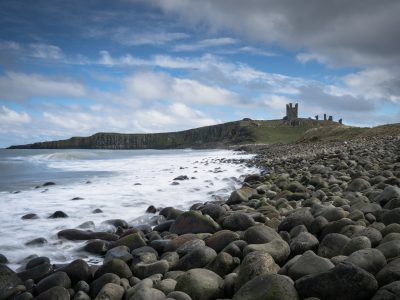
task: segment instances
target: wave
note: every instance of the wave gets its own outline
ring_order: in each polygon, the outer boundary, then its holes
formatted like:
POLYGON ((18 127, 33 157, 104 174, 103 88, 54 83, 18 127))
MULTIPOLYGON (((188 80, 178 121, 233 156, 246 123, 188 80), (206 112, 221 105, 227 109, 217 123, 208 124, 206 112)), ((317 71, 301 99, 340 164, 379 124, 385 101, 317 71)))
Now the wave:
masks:
POLYGON ((45 154, 35 155, 30 157, 31 160, 42 161, 63 161, 68 160, 66 161, 77 160, 92 160, 100 158, 98 157, 100 156, 96 153, 92 152, 59 152, 55 153, 45 154))

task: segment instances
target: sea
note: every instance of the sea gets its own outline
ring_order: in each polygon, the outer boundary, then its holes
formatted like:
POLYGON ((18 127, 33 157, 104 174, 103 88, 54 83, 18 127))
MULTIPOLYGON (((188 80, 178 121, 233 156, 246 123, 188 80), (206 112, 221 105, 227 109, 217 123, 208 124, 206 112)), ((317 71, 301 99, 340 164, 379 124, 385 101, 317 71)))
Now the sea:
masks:
POLYGON ((112 219, 123 219, 131 225, 150 224, 154 221, 154 214, 145 213, 150 204, 158 208, 170 206, 182 209, 188 209, 195 203, 227 199, 232 191, 240 186, 244 175, 258 171, 236 161, 251 159, 252 155, 226 150, 194 150, 190 149, 174 150, 38 150, 0 149, 0 253, 7 257, 13 269, 21 268, 32 255, 49 257, 52 263, 64 264, 78 258, 82 258, 93 264, 99 264, 103 259, 80 250, 86 243, 59 240, 56 233, 63 229, 78 228, 83 224, 86 230, 111 232, 116 229, 105 221, 112 219), (25 243, 37 238, 46 238, 47 244, 31 246, 25 243), (50 214, 60 210, 66 213, 69 217, 49 219, 50 214), (27 220, 20 217, 32 213, 40 218, 27 220), (177 176, 187 176, 187 180, 174 180, 177 176), (101 213, 93 213, 97 209, 101 209, 101 213), (54 185, 43 185, 51 181, 54 185))

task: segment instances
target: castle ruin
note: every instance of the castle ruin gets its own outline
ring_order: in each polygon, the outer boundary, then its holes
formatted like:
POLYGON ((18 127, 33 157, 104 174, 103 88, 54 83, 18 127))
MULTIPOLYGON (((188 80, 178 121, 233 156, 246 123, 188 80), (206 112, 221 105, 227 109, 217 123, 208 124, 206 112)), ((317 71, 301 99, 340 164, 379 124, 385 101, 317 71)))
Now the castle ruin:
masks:
MULTIPOLYGON (((288 103, 290 104, 286 104, 286 116, 282 119, 284 120, 292 126, 297 126, 301 123, 298 117, 298 103, 292 104, 294 103, 288 103)), ((333 122, 333 116, 329 116, 325 113, 323 116, 323 121, 329 121, 333 122)), ((338 121, 339 125, 343 123, 343 120, 340 118, 338 121)), ((315 120, 319 121, 319 116, 315 114, 315 120)))

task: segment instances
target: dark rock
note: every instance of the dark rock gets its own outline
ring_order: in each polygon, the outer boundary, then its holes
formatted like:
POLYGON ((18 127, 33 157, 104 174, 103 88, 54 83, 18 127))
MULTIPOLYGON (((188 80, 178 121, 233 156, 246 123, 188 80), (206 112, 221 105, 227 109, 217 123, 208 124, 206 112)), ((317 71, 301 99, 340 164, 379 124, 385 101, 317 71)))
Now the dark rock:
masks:
POLYGON ((58 269, 58 271, 62 271, 66 273, 67 273, 68 277, 71 279, 72 285, 76 284, 78 281, 83 280, 87 282, 90 282, 92 278, 91 272, 90 272, 88 264, 83 260, 81 259, 77 259, 68 264, 68 265, 58 269))
POLYGON ((114 234, 106 232, 97 232, 87 231, 75 229, 66 229, 58 232, 58 234, 57 234, 59 238, 63 238, 69 240, 92 240, 96 239, 110 241, 114 241, 118 239, 118 236, 114 234))
POLYGON ((37 214, 33 213, 28 213, 30 214, 27 214, 21 217, 21 219, 26 220, 34 219, 38 219, 39 218, 37 214))
POLYGON ((249 228, 250 227, 255 225, 255 223, 253 219, 248 215, 246 213, 236 212, 225 217, 222 224, 223 228, 234 231, 243 231, 249 228))
POLYGON ((39 281, 45 277, 53 271, 53 266, 46 262, 32 268, 18 273, 18 276, 24 281, 31 279, 35 281, 33 282, 37 282, 39 281))
POLYGON ((146 243, 142 236, 138 233, 134 233, 123 237, 114 242, 113 241, 110 245, 110 249, 120 246, 127 246, 131 251, 140 247, 146 246, 146 243))
POLYGON ((219 252, 232 242, 239 239, 239 235, 236 233, 232 231, 228 230, 222 230, 215 233, 211 236, 209 237, 205 240, 205 244, 209 247, 213 249, 217 252, 219 252))
POLYGON ((68 276, 65 272, 56 272, 52 274, 39 281, 39 282, 36 287, 39 294, 40 294, 49 289, 56 286, 63 287, 68 290, 71 286, 71 281, 68 276))
POLYGON ((111 226, 113 226, 117 228, 120 227, 124 229, 126 229, 130 226, 128 224, 125 220, 119 219, 109 219, 111 220, 107 220, 102 223, 113 225, 111 226))
POLYGON ((192 298, 187 294, 183 292, 179 291, 173 291, 167 295, 167 298, 171 299, 180 300, 192 300, 192 298))
POLYGON ((187 233, 214 233, 220 229, 219 225, 210 217, 204 216, 197 212, 193 211, 189 211, 181 214, 170 227, 170 232, 175 233, 180 235, 187 233))
POLYGON ((189 177, 186 175, 181 175, 176 177, 172 180, 178 180, 182 181, 185 180, 189 180, 189 177))
POLYGON ((207 204, 202 208, 201 209, 201 213, 202 211, 203 215, 208 215, 212 218, 217 221, 223 216, 226 214, 226 209, 223 207, 219 205, 213 204, 207 204))
POLYGON ((101 240, 91 240, 86 243, 86 244, 82 249, 85 251, 93 254, 102 255, 106 253, 109 247, 109 242, 101 240))
POLYGON ((252 196, 258 193, 257 192, 255 189, 248 187, 245 186, 241 188, 232 192, 229 198, 226 203, 226 204, 230 205, 234 204, 238 204, 242 202, 247 202, 251 196, 252 196))
POLYGON ((291 240, 289 244, 291 253, 292 256, 299 254, 301 254, 308 250, 315 250, 318 248, 319 242, 317 238, 313 235, 311 233, 305 232, 301 232, 301 233, 291 240))
POLYGON ((396 209, 389 210, 385 212, 382 216, 382 222, 386 225, 388 225, 394 223, 400 224, 400 208, 394 208, 396 209))
POLYGON ((30 260, 29 260, 25 267, 26 270, 31 269, 35 267, 44 263, 46 263, 50 264, 50 259, 47 257, 36 257, 30 260))
POLYGON ((314 219, 311 213, 309 208, 302 208, 295 211, 289 215, 280 223, 278 227, 278 231, 288 231, 288 232, 294 227, 298 225, 304 225, 308 228, 310 226, 314 219))
POLYGON ((17 274, 4 264, 0 264, 0 299, 7 299, 7 298, 12 296, 17 290, 17 286, 22 284, 22 283, 21 279, 17 276, 17 274))
POLYGON ((358 250, 371 248, 371 243, 370 239, 365 236, 357 236, 359 237, 355 237, 350 240, 343 249, 342 253, 345 255, 349 255, 358 250))
POLYGON ((80 197, 75 197, 70 200, 75 201, 84 200, 84 198, 80 197))
POLYGON ((90 291, 90 287, 89 285, 86 281, 80 280, 82 281, 79 281, 75 284, 74 289, 75 292, 82 291, 86 293, 87 295, 90 291))
POLYGON ((165 279, 158 282, 155 282, 155 288, 161 291, 165 294, 168 294, 174 291, 175 290, 176 282, 177 284, 176 280, 172 279, 165 279))
POLYGON ((131 250, 126 246, 119 246, 107 251, 107 252, 103 261, 103 264, 115 258, 121 259, 127 263, 129 263, 133 258, 132 254, 129 251, 131 250))
POLYGON ((104 286, 108 283, 113 283, 119 285, 121 281, 120 277, 115 274, 110 273, 106 273, 104 274, 92 282, 90 286, 90 296, 93 298, 99 293, 103 286, 104 286))
POLYGON ((111 300, 121 300, 125 292, 123 287, 114 283, 106 283, 102 288, 97 295, 95 299, 98 300, 108 299, 111 300))
POLYGON ((209 270, 203 269, 191 269, 177 279, 177 283, 175 289, 177 291, 181 291, 187 294, 194 300, 209 300, 216 299, 223 295, 223 280, 220 276, 209 270))
POLYGON ((386 258, 387 259, 396 258, 394 257, 400 256, 400 240, 394 240, 381 244, 377 247, 375 248, 377 249, 383 253, 383 254, 386 258))
POLYGON ((358 231, 352 235, 352 238, 360 236, 365 236, 370 239, 372 246, 372 247, 376 247, 382 239, 382 234, 377 229, 370 227, 358 231))
POLYGON ((217 255, 217 253, 212 248, 206 247, 202 247, 194 250, 183 256, 178 262, 174 268, 176 270, 181 270, 185 271, 190 269, 206 267, 205 266, 214 260, 217 255))
POLYGON ((73 300, 91 300, 90 296, 86 293, 82 291, 78 291, 74 296, 73 300))
POLYGON ((140 288, 142 289, 138 289, 133 295, 134 296, 126 299, 128 300, 164 300, 165 298, 165 294, 159 290, 152 288, 140 288))
POLYGON ((151 205, 146 209, 146 213, 152 213, 153 214, 157 212, 156 206, 155 208, 153 205, 151 205))
POLYGON ((384 255, 379 250, 375 249, 363 249, 355 252, 350 255, 344 262, 349 262, 354 264, 370 273, 374 275, 378 272, 384 267, 386 266, 386 260, 384 255))
POLYGON ((183 211, 179 209, 177 209, 173 207, 164 207, 159 213, 160 216, 164 216, 167 220, 174 220, 183 213, 183 211))
POLYGON ((338 255, 342 254, 342 252, 346 245, 350 242, 350 238, 347 237, 341 234, 336 233, 332 233, 327 235, 326 235, 322 241, 321 242, 318 249, 318 255, 327 258, 331 258, 338 255))
POLYGON ((158 257, 158 254, 156 250, 151 247, 147 246, 143 246, 132 251, 131 254, 133 258, 132 261, 132 266, 136 265, 135 264, 140 262, 149 263, 157 261, 158 257))
POLYGON ((299 295, 301 298, 314 297, 326 300, 335 299, 351 300, 364 299, 368 299, 372 297, 378 288, 378 284, 375 278, 371 274, 360 268, 350 263, 340 263, 331 270, 321 273, 305 276, 299 279, 295 282, 295 286, 299 295))
POLYGON ((214 272, 222 277, 234 270, 240 263, 240 259, 232 257, 231 255, 225 252, 220 252, 217 256, 213 261, 206 266, 206 268, 214 272))
POLYGON ((397 258, 391 261, 377 273, 376 278, 378 281, 380 286, 386 285, 392 282, 400 280, 400 258, 397 258))
POLYGON ((205 246, 205 244, 204 240, 198 239, 195 239, 188 241, 179 247, 176 251, 177 252, 179 256, 183 256, 194 250, 198 248, 201 248, 205 246))
POLYGON ((370 183, 364 179, 362 178, 357 178, 353 180, 352 180, 348 186, 347 189, 349 191, 356 192, 360 192, 365 190, 371 187, 370 183))
POLYGON ((290 248, 289 246, 284 240, 280 239, 274 239, 274 240, 268 243, 260 244, 251 244, 245 247, 243 251, 243 255, 246 256, 248 253, 256 251, 261 251, 269 253, 274 259, 275 262, 280 265, 283 265, 286 261, 290 254, 290 248))
POLYGON ((170 231, 169 230, 171 226, 175 221, 176 220, 169 220, 167 221, 166 221, 160 224, 155 226, 154 229, 154 231, 162 232, 166 231, 170 231))
POLYGON ((266 299, 273 300, 294 300, 299 299, 296 289, 294 288, 293 281, 288 277, 276 274, 263 274, 253 278, 242 286, 235 294, 232 299, 235 300, 262 300, 266 299))
POLYGON ((57 286, 52 288, 51 288, 42 293, 34 299, 37 300, 70 300, 70 294, 68 290, 63 287, 57 286))
POLYGON ((250 244, 260 244, 267 243, 275 239, 279 239, 281 238, 279 234, 273 229, 270 227, 260 224, 262 225, 256 225, 249 228, 245 231, 244 238, 245 241, 250 244))
POLYGON ((7 264, 8 262, 8 260, 6 256, 2 254, 0 254, 0 264, 7 264))
POLYGON ((98 208, 97 208, 98 209, 95 209, 91 212, 95 214, 102 213, 104 212, 100 209, 98 208))
POLYGON ((245 257, 239 269, 238 277, 235 284, 235 290, 239 290, 244 284, 252 279, 257 276, 261 275, 265 273, 278 273, 279 267, 275 262, 272 256, 265 252, 261 251, 257 251, 249 254, 245 257))
POLYGON ((55 219, 53 218, 67 218, 68 216, 67 214, 62 211, 57 211, 55 212, 47 218, 55 219))
POLYGON ((400 299, 400 281, 395 281, 391 283, 384 286, 379 289, 372 299, 373 300, 396 300, 400 299))
POLYGON ((112 273, 117 275, 122 278, 129 278, 133 275, 129 267, 123 260, 119 259, 113 259, 111 260, 105 264, 104 264, 97 270, 95 274, 95 278, 98 278, 103 275, 107 273, 112 273))

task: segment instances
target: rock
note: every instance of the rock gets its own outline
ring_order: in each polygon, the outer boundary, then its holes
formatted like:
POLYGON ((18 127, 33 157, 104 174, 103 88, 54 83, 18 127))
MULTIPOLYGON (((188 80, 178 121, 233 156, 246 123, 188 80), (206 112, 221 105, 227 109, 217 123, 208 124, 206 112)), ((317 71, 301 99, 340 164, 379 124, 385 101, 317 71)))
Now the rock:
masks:
POLYGON ((278 273, 279 267, 275 262, 273 258, 269 253, 261 251, 256 251, 248 254, 244 259, 242 263, 239 268, 238 277, 235 284, 235 290, 239 290, 245 283, 257 276, 267 273, 278 273))
POLYGON ((150 263, 147 263, 141 262, 133 266, 132 271, 133 275, 141 279, 143 279, 155 274, 161 274, 163 275, 168 271, 169 267, 169 263, 165 260, 161 260, 159 261, 154 262, 150 263))
POLYGON ((44 187, 56 185, 54 182, 46 182, 41 186, 44 187))
POLYGON ((165 298, 165 294, 162 292, 156 289, 152 288, 142 288, 138 290, 132 295, 134 296, 126 299, 128 300, 164 300, 165 298))
POLYGON ((158 255, 157 251, 152 248, 148 246, 143 246, 132 251, 131 253, 133 257, 132 264, 132 266, 140 262, 149 263, 157 261, 158 257, 158 255))
POLYGON ((388 225, 394 223, 400 224, 400 208, 394 208, 396 209, 389 210, 385 212, 382 216, 382 222, 386 225, 388 225))
POLYGON ((183 256, 194 250, 198 248, 201 248, 205 246, 205 242, 203 240, 199 239, 195 239, 188 241, 179 247, 176 251, 179 255, 179 256, 183 256))
POLYGON ((187 294, 194 300, 209 300, 216 299, 223 295, 223 280, 220 276, 209 270, 203 269, 191 269, 177 279, 177 283, 175 289, 177 291, 181 291, 187 294))
POLYGON ((376 249, 363 249, 355 252, 350 255, 344 262, 349 262, 354 264, 370 273, 374 275, 378 272, 384 267, 386 266, 386 261, 385 257, 382 252, 376 249))
POLYGON ((275 239, 279 239, 281 238, 279 234, 273 229, 270 227, 260 224, 262 225, 256 225, 249 228, 245 231, 244 238, 243 238, 247 243, 252 244, 262 244, 270 242, 275 239))
POLYGON ((62 271, 66 273, 70 279, 73 285, 79 281, 82 280, 89 282, 91 281, 92 277, 88 264, 83 260, 82 259, 78 259, 73 261, 66 266, 59 269, 58 270, 58 271, 62 271))
POLYGON ((90 296, 86 293, 82 291, 78 291, 74 296, 73 300, 91 300, 90 296))
POLYGON ((190 296, 187 294, 183 292, 179 291, 174 291, 170 293, 167 296, 168 299, 183 300, 192 300, 190 296))
POLYGON ((22 216, 21 219, 26 220, 37 219, 39 218, 37 214, 33 213, 29 213, 27 214, 22 216))
POLYGON ((391 283, 384 286, 379 289, 372 299, 373 300, 395 300, 400 299, 400 281, 395 281, 391 283))
POLYGON ((17 289, 16 287, 22 283, 21 279, 18 277, 16 273, 7 266, 3 264, 0 264, 0 299, 6 299, 14 294, 17 289))
POLYGON ((97 232, 87 231, 75 229, 66 229, 58 232, 57 234, 59 238, 63 238, 69 240, 92 240, 97 239, 109 241, 114 241, 118 239, 118 236, 114 234, 106 232, 97 232))
POLYGON ((390 186, 385 187, 381 194, 374 200, 382 206, 382 207, 392 199, 396 198, 400 198, 400 189, 399 187, 388 185, 390 186))
MULTIPOLYGON (((134 298, 135 293, 139 290, 147 288, 153 288, 153 281, 149 278, 145 279, 144 279, 136 283, 132 283, 133 287, 128 289, 125 294, 125 299, 129 299, 136 300, 136 298, 134 298)), ((134 276, 133 278, 135 278, 134 276)))
POLYGON ((400 240, 393 240, 379 245, 376 249, 380 250, 386 258, 387 259, 396 258, 394 257, 400 256, 400 240))
POLYGON ((295 286, 299 295, 301 298, 314 297, 326 300, 335 299, 351 300, 364 299, 368 299, 372 297, 378 288, 378 284, 375 278, 371 274, 360 268, 350 263, 340 263, 331 270, 321 273, 305 276, 299 279, 295 282, 295 286))
POLYGON ((201 268, 205 266, 214 260, 217 255, 217 253, 212 248, 208 247, 204 247, 198 248, 190 252, 182 257, 178 262, 174 268, 176 270, 182 270, 184 271, 195 268, 201 268))
POLYGON ((294 288, 293 281, 288 277, 276 274, 263 274, 253 278, 242 286, 235 294, 232 299, 235 300, 262 300, 266 299, 273 300, 294 300, 299 299, 296 289, 294 288))
POLYGON ((238 204, 242 202, 247 202, 251 196, 257 194, 257 192, 255 189, 245 186, 241 188, 232 192, 229 198, 226 202, 226 204, 230 205, 234 204, 238 204))
POLYGON ((104 264, 115 258, 121 259, 127 263, 129 263, 133 258, 132 254, 129 251, 131 250, 126 246, 118 246, 114 248, 113 248, 108 251, 107 252, 103 261, 103 265, 104 264))
POLYGON ((377 229, 370 227, 358 231, 352 235, 352 238, 360 236, 365 236, 370 239, 372 246, 372 247, 376 247, 382 239, 382 234, 377 229))
POLYGON ((2 254, 0 254, 0 264, 7 264, 8 262, 8 260, 6 256, 2 254))
POLYGON ((119 285, 121 281, 120 277, 115 274, 109 273, 105 273, 107 274, 104 274, 92 282, 90 286, 90 295, 92 298, 96 297, 102 288, 104 286, 108 283, 111 283, 119 285))
POLYGON ((79 281, 75 284, 74 289, 75 292, 82 291, 88 294, 90 292, 90 288, 89 284, 85 281, 81 280, 82 281, 79 281))
MULTIPOLYGON (((334 264, 327 258, 323 258, 315 254, 313 251, 309 250, 302 255, 291 264, 291 261, 287 262, 291 265, 287 269, 287 275, 294 280, 296 280, 304 276, 312 274, 316 274, 327 271, 334 268, 334 264)), ((278 272, 281 273, 281 271, 278 272)))
POLYGON ((226 209, 223 207, 219 205, 213 204, 206 204, 201 210, 201 211, 203 214, 204 215, 208 215, 212 218, 217 221, 223 216, 226 214, 226 209))
POLYGON ((146 246, 146 242, 145 241, 139 233, 134 233, 123 237, 111 243, 110 248, 111 249, 120 246, 127 246, 131 251, 140 247, 146 246))
POLYGON ((172 180, 178 180, 182 181, 185 180, 189 180, 189 177, 186 175, 181 175, 176 177, 172 180))
POLYGON ((167 231, 169 231, 170 226, 174 223, 174 220, 170 220, 166 221, 160 224, 155 226, 154 229, 154 231, 162 232, 167 231))
POLYGON ((359 237, 355 237, 350 240, 343 249, 342 253, 345 255, 349 255, 358 250, 371 248, 371 243, 370 239, 365 236, 357 236, 359 237))
POLYGON ((322 241, 321 242, 318 249, 318 255, 327 258, 331 258, 338 255, 342 254, 342 252, 345 246, 350 242, 350 238, 347 237, 341 234, 335 233, 329 233, 331 234, 326 235, 322 241))
POLYGON ((389 234, 392 233, 400 233, 400 224, 394 223, 388 225, 380 231, 383 236, 384 237, 389 234))
POLYGON ((25 267, 25 270, 28 270, 33 268, 39 265, 46 263, 50 264, 50 259, 47 257, 36 257, 34 258, 29 260, 25 267))
POLYGON ((103 213, 103 210, 102 210, 98 208, 96 209, 95 209, 91 212, 94 214, 103 213))
POLYGON ((380 286, 386 285, 392 282, 400 280, 400 258, 397 258, 391 261, 377 273, 376 278, 378 281, 380 286))
POLYGON ((204 216, 197 212, 193 211, 188 211, 181 214, 170 227, 170 232, 175 233, 180 235, 187 233, 213 233, 219 230, 220 226, 210 217, 204 216))
POLYGON ((167 220, 174 220, 180 215, 184 212, 183 211, 179 209, 177 209, 173 207, 165 207, 167 208, 163 208, 159 213, 160 216, 164 216, 167 220))
POLYGON ((213 249, 217 252, 219 252, 232 242, 239 239, 239 235, 235 232, 228 230, 222 230, 215 233, 211 236, 209 237, 205 240, 205 244, 209 247, 213 249))
POLYGON ((67 214, 62 211, 57 211, 55 212, 47 218, 53 219, 56 218, 67 218, 68 216, 67 214))
POLYGON ((40 294, 39 296, 35 297, 35 300, 70 300, 70 295, 68 290, 63 287, 57 286, 52 288, 51 288, 40 294))
POLYGON ((146 213, 150 213, 155 214, 157 211, 156 207, 152 205, 151 205, 146 209, 146 213))
POLYGON ((352 180, 348 186, 347 189, 347 191, 356 192, 360 192, 370 188, 371 186, 369 182, 362 178, 357 178, 353 180, 352 180))
POLYGON ((48 275, 53 272, 53 267, 50 263, 46 262, 26 270, 18 273, 18 276, 24 281, 31 279, 35 282, 39 282, 42 279, 48 275))
POLYGON ((240 261, 238 258, 234 258, 229 254, 225 252, 220 252, 217 256, 213 261, 206 266, 207 268, 208 269, 214 272, 222 277, 234 270, 240 263, 240 261))
POLYGON ((278 227, 278 231, 288 231, 288 232, 294 227, 302 224, 306 226, 307 228, 310 226, 314 219, 311 213, 309 208, 302 208, 295 211, 289 215, 280 223, 278 227))
POLYGON ((125 220, 121 219, 110 219, 103 222, 103 223, 112 225, 113 226, 117 228, 120 227, 124 229, 127 229, 129 226, 127 222, 125 220))
POLYGON ((117 275, 122 278, 129 278, 132 276, 132 272, 128 266, 123 260, 119 259, 113 259, 111 260, 105 264, 104 264, 96 271, 95 276, 97 278, 107 273, 112 273, 117 275))
POLYGON ((26 246, 42 246, 48 243, 48 241, 44 238, 40 237, 42 238, 36 238, 25 243, 26 246))
POLYGON ((244 256, 248 255, 248 253, 256 251, 261 251, 269 253, 277 264, 281 265, 285 263, 290 254, 290 248, 288 244, 284 241, 281 239, 274 239, 274 240, 268 243, 262 244, 251 244, 245 247, 243 251, 244 256))
POLYGON ((107 251, 109 247, 109 242, 101 240, 89 240, 82 249, 83 250, 89 253, 100 255, 104 255, 107 251))
POLYGON ((16 296, 12 299, 15 300, 31 300, 33 299, 33 295, 29 292, 23 292, 22 294, 18 294, 18 296, 16 296))
POLYGON ((39 294, 40 294, 49 289, 56 286, 64 287, 65 289, 69 289, 71 286, 71 281, 67 274, 64 272, 56 272, 41 280, 37 285, 37 290, 39 294))
POLYGON ((301 254, 308 250, 315 250, 318 248, 319 242, 317 238, 313 235, 311 233, 305 232, 301 232, 301 233, 291 240, 289 244, 291 253, 291 255, 294 255, 301 254))
POLYGON ((249 228, 250 227, 255 225, 255 223, 253 219, 248 215, 244 213, 236 212, 225 217, 222 224, 223 228, 234 231, 243 231, 249 228))
POLYGON ((96 297, 95 300, 101 300, 105 299, 110 300, 121 300, 125 292, 122 286, 112 283, 106 283, 102 288, 96 297))
POLYGON ((165 294, 168 294, 174 291, 175 290, 176 282, 177 284, 176 280, 172 279, 165 279, 155 283, 155 288, 161 291, 165 294))

